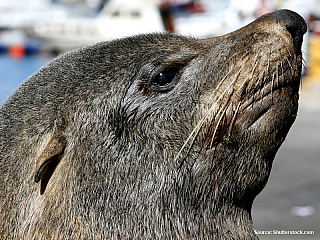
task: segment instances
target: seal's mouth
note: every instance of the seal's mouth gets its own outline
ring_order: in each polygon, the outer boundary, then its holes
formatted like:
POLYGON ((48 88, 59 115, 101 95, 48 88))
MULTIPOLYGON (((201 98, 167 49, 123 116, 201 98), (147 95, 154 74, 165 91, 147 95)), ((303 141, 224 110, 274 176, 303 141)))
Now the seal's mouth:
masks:
MULTIPOLYGON (((297 79, 292 72, 293 71, 288 69, 280 76, 276 77, 273 74, 272 80, 260 89, 255 91, 255 92, 252 96, 245 100, 241 107, 241 111, 244 115, 248 115, 251 117, 248 117, 244 124, 244 127, 247 128, 255 124, 259 119, 267 116, 272 111, 273 115, 272 117, 277 117, 275 109, 280 100, 286 99, 291 102, 297 106, 297 101, 300 83, 300 75, 297 79)), ((293 109, 294 112, 298 109, 293 109)), ((277 113, 281 115, 281 112, 277 113)))
MULTIPOLYGON (((231 150, 236 151, 238 146, 239 138, 242 138, 244 133, 250 131, 253 138, 253 135, 259 136, 264 134, 267 137, 272 129, 282 129, 285 124, 291 125, 296 115, 298 107, 298 101, 300 81, 300 69, 299 64, 292 63, 293 67, 284 69, 280 75, 278 71, 263 77, 264 81, 258 81, 254 83, 248 82, 246 88, 238 99, 235 93, 228 96, 223 104, 217 114, 207 118, 207 124, 203 124, 201 144, 207 149, 211 149, 218 144, 221 143, 231 150), (284 121, 277 121, 281 119, 284 121)), ((282 139, 287 134, 284 130, 278 137, 282 139)))
POLYGON ((250 138, 259 138, 259 136, 264 136, 264 138, 270 138, 270 142, 277 142, 281 143, 289 130, 286 126, 291 126, 296 116, 298 108, 298 102, 301 73, 301 64, 296 59, 282 69, 281 74, 277 71, 270 72, 255 82, 251 80, 247 85, 241 96, 238 99, 235 93, 229 96, 218 114, 209 119, 207 127, 203 127, 202 143, 206 149, 210 149, 220 143, 232 151, 236 152, 245 133, 249 133, 250 138), (278 131, 277 135, 272 135, 274 131, 278 131))

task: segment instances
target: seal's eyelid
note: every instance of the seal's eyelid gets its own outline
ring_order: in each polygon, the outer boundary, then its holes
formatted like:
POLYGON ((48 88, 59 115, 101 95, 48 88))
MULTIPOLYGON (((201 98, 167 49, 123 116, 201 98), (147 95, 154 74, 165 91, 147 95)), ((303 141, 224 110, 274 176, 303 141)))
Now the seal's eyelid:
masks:
POLYGON ((167 91, 171 90, 179 78, 184 68, 194 59, 199 55, 195 54, 186 58, 176 58, 165 61, 158 61, 150 62, 141 67, 136 78, 138 81, 138 90, 146 94, 150 93, 150 91, 167 91))

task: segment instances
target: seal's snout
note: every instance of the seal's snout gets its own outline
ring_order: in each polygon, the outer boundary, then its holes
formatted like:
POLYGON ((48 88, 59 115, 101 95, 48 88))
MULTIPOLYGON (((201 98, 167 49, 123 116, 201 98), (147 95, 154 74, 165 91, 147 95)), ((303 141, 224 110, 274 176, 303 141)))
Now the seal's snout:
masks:
POLYGON ((301 53, 301 47, 303 39, 303 35, 305 34, 307 30, 307 26, 305 20, 298 14, 292 11, 288 10, 280 10, 274 12, 270 14, 270 17, 274 18, 277 20, 279 20, 284 23, 287 30, 288 30, 292 37, 294 45, 295 52, 297 55, 301 53))

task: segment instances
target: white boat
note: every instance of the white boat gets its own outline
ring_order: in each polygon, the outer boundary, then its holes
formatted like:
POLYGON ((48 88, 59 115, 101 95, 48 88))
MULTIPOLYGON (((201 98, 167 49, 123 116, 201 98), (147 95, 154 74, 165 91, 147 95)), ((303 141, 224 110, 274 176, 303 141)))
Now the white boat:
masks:
POLYGON ((64 18, 62 12, 60 18, 56 16, 56 21, 45 21, 35 24, 29 32, 34 37, 44 40, 44 48, 50 48, 59 51, 63 51, 101 41, 110 40, 136 34, 165 31, 159 10, 154 1, 146 0, 109 0, 97 16, 92 18, 88 17, 68 18, 64 18))

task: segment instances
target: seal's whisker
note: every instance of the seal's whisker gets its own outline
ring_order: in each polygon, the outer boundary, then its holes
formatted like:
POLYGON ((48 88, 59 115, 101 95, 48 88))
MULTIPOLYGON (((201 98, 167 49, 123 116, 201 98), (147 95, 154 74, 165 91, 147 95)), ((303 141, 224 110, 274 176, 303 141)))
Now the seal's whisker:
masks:
POLYGON ((236 117, 238 113, 240 106, 242 102, 240 100, 239 102, 234 113, 233 114, 232 119, 229 126, 228 136, 230 139, 231 133, 231 132, 235 123, 236 117))
MULTIPOLYGON (((232 94, 233 96, 233 91, 229 94, 228 98, 225 103, 221 108, 221 110, 215 115, 218 116, 221 114, 216 127, 211 140, 210 146, 212 147, 214 136, 215 138, 216 133, 222 119, 222 118, 227 110, 228 106, 226 105, 230 104, 229 100, 230 101, 232 94), (223 115, 222 113, 221 115, 222 111, 224 112, 223 115)), ((239 75, 244 68, 246 66, 244 65, 237 73, 235 77, 231 83, 227 88, 221 95, 219 99, 208 109, 208 115, 207 113, 204 120, 206 119, 213 110, 213 106, 215 106, 219 101, 222 95, 223 96, 229 90, 236 81, 237 80, 239 75)), ((241 90, 245 84, 242 84, 240 88, 241 90)), ((198 131, 194 139, 195 139, 199 132, 200 131, 198 131)), ((203 120, 201 127, 200 125, 200 129, 201 128, 204 122, 203 120)))
MULTIPOLYGON (((283 65, 283 61, 280 61, 280 64, 282 72, 281 75, 284 80, 284 71, 285 73, 283 65)), ((279 51, 280 59, 284 59, 282 54, 281 51, 279 51)), ((281 84, 283 88, 284 81, 281 81, 281 84)))
POLYGON ((287 51, 290 57, 292 58, 291 52, 290 51, 287 47, 287 45, 285 48, 287 51))
MULTIPOLYGON (((230 69, 228 73, 225 75, 217 86, 216 89, 220 89, 219 88, 224 82, 224 81, 229 75, 232 71, 234 69, 230 69)), ((224 65, 225 66, 230 62, 232 58, 239 54, 239 52, 236 53, 229 58, 220 69, 223 69, 224 69, 224 65)), ((216 93, 216 92, 215 90, 212 94, 213 97, 216 93)), ((221 70, 219 72, 220 74, 221 70)))
MULTIPOLYGON (((230 74, 234 69, 232 67, 228 72, 222 79, 215 89, 219 89, 222 84, 223 84, 225 80, 230 74)), ((235 54, 230 58, 228 60, 224 65, 224 66, 228 63, 229 63, 232 58, 238 54, 240 53, 237 53, 235 54)), ((214 97, 215 93, 216 95, 217 90, 216 90, 212 93, 211 97, 214 97)), ((242 58, 250 52, 248 50, 242 57, 242 58)), ((241 71, 243 69, 242 67, 241 71)), ((223 70, 223 67, 222 68, 223 70)))
MULTIPOLYGON (((228 63, 229 65, 229 63, 231 60, 233 58, 241 52, 238 52, 236 53, 229 58, 224 64, 221 68, 221 69, 225 69, 224 68, 228 63)), ((252 50, 248 50, 247 52, 242 55, 241 59, 242 59, 252 50)))
MULTIPOLYGON (((286 47, 285 48, 290 58, 291 60, 292 58, 292 61, 296 60, 296 59, 295 55, 294 58, 291 54, 290 50, 286 47)), ((292 70, 292 71, 293 76, 295 71, 294 68, 292 66, 292 65, 287 57, 286 59, 289 65, 292 70)), ((303 59, 302 60, 303 62, 303 59)))
POLYGON ((256 71, 257 66, 259 63, 259 61, 257 61, 258 56, 260 55, 258 53, 255 57, 255 61, 254 59, 255 64, 253 68, 252 67, 251 75, 251 79, 253 79, 254 73, 255 69, 256 71))
POLYGON ((225 116, 227 110, 230 104, 230 100, 232 96, 232 95, 231 93, 228 99, 225 104, 221 107, 221 109, 218 113, 217 115, 218 117, 220 113, 221 115, 216 125, 216 127, 213 133, 212 138, 210 144, 210 148, 212 148, 213 141, 217 132, 218 129, 221 123, 223 116, 225 116))
POLYGON ((286 59, 290 68, 292 72, 292 75, 294 75, 294 69, 291 64, 289 60, 288 59, 287 57, 286 59))
POLYGON ((305 59, 303 57, 302 60, 302 65, 305 69, 307 67, 307 63, 305 59))
POLYGON ((275 74, 272 75, 272 79, 271 92, 271 97, 272 99, 271 100, 273 104, 273 92, 274 84, 275 74))
MULTIPOLYGON (((224 81, 234 69, 230 69, 230 71, 225 75, 217 86, 216 89, 217 89, 221 88, 220 87, 224 82, 224 81)), ((228 60, 224 65, 226 65, 235 55, 239 54, 239 52, 235 54, 230 58, 228 60)), ((248 50, 246 53, 245 52, 241 58, 243 59, 251 50, 248 50)), ((238 76, 243 69, 245 67, 243 66, 239 71, 236 76, 238 76)), ((216 94, 216 90, 212 93, 212 97, 213 96, 216 94)))
POLYGON ((267 77, 267 73, 269 73, 265 70, 262 72, 260 72, 260 76, 259 74, 258 79, 255 86, 255 89, 258 89, 259 93, 260 95, 262 90, 263 92, 263 86, 267 80, 266 81, 267 77))
MULTIPOLYGON (((283 79, 284 80, 284 73, 283 62, 282 61, 280 62, 281 66, 282 74, 281 75, 283 79)), ((282 86, 280 87, 283 87, 284 83, 284 81, 282 81, 281 80, 281 84, 282 86)))
MULTIPOLYGON (((229 75, 232 71, 234 69, 231 69, 223 78, 217 86, 216 89, 219 89, 224 82, 224 81, 229 75)), ((217 90, 216 90, 212 93, 211 97, 212 97, 216 94, 217 90)))
POLYGON ((251 75, 251 79, 253 76, 253 74, 255 70, 256 69, 259 62, 260 61, 256 61, 257 60, 258 54, 257 54, 255 58, 255 63, 256 62, 252 70, 251 75))
POLYGON ((244 91, 249 83, 251 81, 244 81, 241 86, 240 86, 238 90, 235 94, 235 98, 236 97, 239 102, 241 98, 244 93, 244 91))
MULTIPOLYGON (((240 53, 241 52, 237 52, 231 56, 228 60, 226 60, 224 64, 220 69, 220 70, 225 69, 224 68, 234 57, 240 53)), ((221 71, 218 72, 220 73, 221 71)))
POLYGON ((275 87, 279 87, 279 71, 278 64, 276 69, 277 79, 277 86, 275 87))
MULTIPOLYGON (((270 63, 271 51, 270 47, 269 49, 269 54, 267 68, 265 69, 265 73, 264 84, 268 84, 267 83, 269 80, 270 63)), ((271 94, 272 92, 272 88, 273 86, 271 86, 271 94)), ((273 83, 271 84, 273 85, 273 83)))
MULTIPOLYGON (((256 69, 259 62, 260 61, 256 61, 256 62, 253 68, 251 73, 251 77, 247 80, 248 82, 252 81, 254 76, 254 72, 256 69)), ((255 100, 254 102, 254 97, 253 95, 253 100, 252 107, 253 109, 254 104, 255 100)), ((256 84, 260 81, 258 80, 256 84)), ((257 86, 258 85, 254 86, 257 87, 257 86)), ((257 55, 256 58, 257 60, 257 55)))
MULTIPOLYGON (((241 52, 238 52, 234 54, 225 62, 223 67, 227 65, 231 60, 233 58, 241 52)), ((222 69, 223 69, 223 68, 222 67, 222 69)))
MULTIPOLYGON (((236 81, 238 79, 237 78, 243 69, 245 67, 243 66, 238 72, 233 80, 219 97, 211 106, 207 111, 203 118, 201 119, 200 120, 192 131, 187 138, 182 146, 174 159, 174 162, 178 159, 181 153, 188 143, 193 136, 194 134, 194 137, 190 146, 189 149, 189 151, 191 147, 199 133, 200 130, 208 116, 212 113, 213 110, 220 101, 221 100, 225 97, 225 95, 236 81)), ((221 81, 218 85, 219 86, 223 83, 225 78, 229 75, 232 70, 230 70, 227 74, 221 81)), ((218 88, 217 86, 216 89, 218 88)))
MULTIPOLYGON (((183 150, 186 146, 187 144, 194 134, 196 135, 194 136, 197 136, 202 125, 206 118, 209 114, 208 112, 207 115, 201 119, 189 135, 187 139, 185 140, 183 145, 182 146, 174 159, 174 163, 177 160, 183 150)), ((194 140, 193 141, 194 143, 194 140)))

